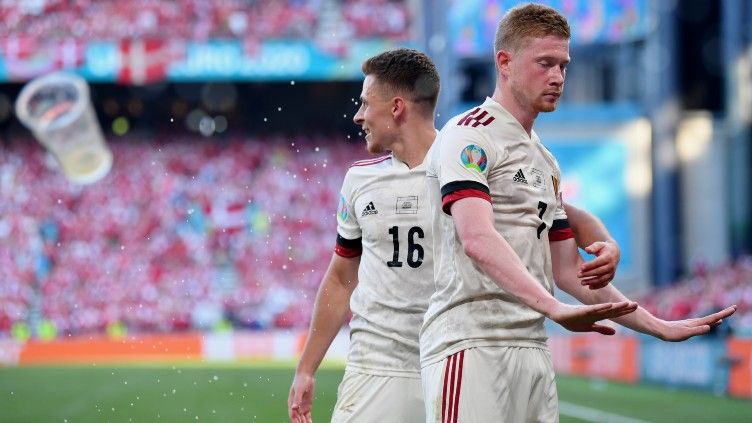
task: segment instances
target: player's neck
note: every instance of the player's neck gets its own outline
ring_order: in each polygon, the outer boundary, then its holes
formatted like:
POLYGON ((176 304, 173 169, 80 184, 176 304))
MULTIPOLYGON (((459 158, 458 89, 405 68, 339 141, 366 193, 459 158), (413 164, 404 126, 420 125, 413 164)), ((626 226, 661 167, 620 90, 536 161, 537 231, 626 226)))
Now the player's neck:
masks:
POLYGON ((510 91, 497 85, 493 94, 492 99, 498 103, 518 121, 529 137, 531 136, 532 129, 535 119, 537 118, 538 112, 528 107, 521 105, 510 91))
POLYGON ((423 163, 424 159, 436 136, 436 131, 432 121, 411 126, 404 128, 403 135, 398 142, 394 143, 392 147, 392 153, 395 158, 403 162, 411 169, 416 167, 423 163))

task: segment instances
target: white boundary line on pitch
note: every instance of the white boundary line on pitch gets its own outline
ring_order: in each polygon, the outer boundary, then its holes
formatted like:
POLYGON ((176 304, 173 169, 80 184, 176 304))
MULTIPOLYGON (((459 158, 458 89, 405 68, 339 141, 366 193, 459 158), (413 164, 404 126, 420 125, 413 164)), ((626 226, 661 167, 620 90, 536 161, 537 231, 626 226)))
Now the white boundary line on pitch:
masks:
POLYGON ((616 414, 567 402, 559 401, 559 410, 561 414, 576 418, 590 422, 601 423, 649 423, 648 421, 637 419, 616 414))

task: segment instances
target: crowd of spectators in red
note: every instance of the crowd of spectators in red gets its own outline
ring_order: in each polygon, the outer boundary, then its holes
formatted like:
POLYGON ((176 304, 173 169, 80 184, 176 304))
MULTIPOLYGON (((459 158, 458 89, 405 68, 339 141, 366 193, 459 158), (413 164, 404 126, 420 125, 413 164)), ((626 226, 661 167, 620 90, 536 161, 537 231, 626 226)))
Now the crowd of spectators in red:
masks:
POLYGON ((212 39, 289 39, 314 40, 334 25, 347 32, 348 39, 383 37, 403 40, 410 38, 410 14, 405 0, 147 0, 41 0, 33 2, 13 1, 0 3, 0 31, 5 39, 23 39, 34 38, 41 42, 72 38, 90 41, 115 41, 123 39, 161 39, 165 37, 175 40, 203 42, 212 39))
POLYGON ((736 334, 744 336, 752 336, 752 257, 744 256, 734 262, 712 268, 702 265, 696 266, 692 274, 667 287, 653 291, 637 300, 641 305, 659 317, 671 320, 678 320, 701 316, 713 312, 718 311, 732 304, 738 304, 738 311, 730 318, 726 320, 729 328, 736 334))
POLYGON ((340 182, 350 162, 367 156, 361 144, 323 138, 215 141, 202 138, 149 143, 133 138, 110 143, 115 159, 112 171, 102 180, 86 187, 69 184, 34 140, 25 138, 1 149, 0 159, 0 314, 0 334, 8 334, 15 322, 28 322, 37 309, 38 318, 51 320, 60 334, 98 332, 119 321, 133 331, 172 331, 203 325, 201 320, 218 312, 237 327, 306 327, 317 287, 331 257, 336 236, 336 211, 340 182))
MULTIPOLYGON (((8 141, 0 149, 0 300, 0 336, 8 336, 14 323, 33 321, 32 315, 51 321, 60 334, 102 332, 113 323, 123 324, 131 331, 169 331, 208 327, 218 319, 244 328, 307 327, 317 287, 331 257, 335 238, 337 193, 347 167, 353 160, 367 156, 361 144, 329 137, 300 137, 222 140, 186 136, 148 142, 131 135, 110 143, 115 159, 112 171, 102 180, 88 187, 68 184, 41 147, 31 138, 8 141)), ((638 299, 641 304, 656 315, 673 320, 702 315, 731 304, 740 305, 736 315, 727 321, 735 333, 752 336, 752 258, 746 257, 714 269, 699 267, 685 279, 638 299)))

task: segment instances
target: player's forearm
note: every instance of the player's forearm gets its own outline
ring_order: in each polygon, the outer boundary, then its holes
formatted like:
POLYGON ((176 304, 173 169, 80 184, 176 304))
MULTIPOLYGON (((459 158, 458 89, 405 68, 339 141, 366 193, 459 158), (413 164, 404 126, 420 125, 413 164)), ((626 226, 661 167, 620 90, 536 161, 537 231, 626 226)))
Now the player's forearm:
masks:
POLYGON ((354 284, 354 281, 343 283, 331 277, 325 277, 318 291, 308 335, 300 361, 297 367, 297 372, 315 373, 334 339, 348 318, 349 312, 349 302, 352 290, 346 283, 354 284))
POLYGON ((477 265, 502 289, 518 298, 521 302, 548 317, 557 300, 537 281, 530 274, 516 253, 501 235, 494 231, 492 232, 475 234, 462 241, 465 254, 477 265))
POLYGON ((597 217, 583 210, 569 204, 565 203, 564 204, 570 226, 575 236, 577 246, 583 249, 596 242, 602 241, 615 242, 605 226, 597 217))
MULTIPOLYGON (((562 289, 572 295, 584 304, 596 304, 606 302, 613 302, 630 301, 626 296, 613 286, 609 285, 601 289, 593 290, 581 285, 576 277, 576 270, 574 276, 575 281, 565 285, 559 285, 562 289)), ((615 322, 630 329, 653 336, 660 337, 661 320, 657 318, 642 307, 638 307, 636 311, 621 317, 611 319, 615 322)))
MULTIPOLYGON (((557 286, 584 304, 595 304, 607 302, 614 302, 631 301, 612 284, 599 289, 592 289, 583 285, 577 275, 577 270, 582 260, 571 241, 551 242, 551 252, 554 275, 557 286)), ((643 308, 639 307, 635 312, 613 319, 614 322, 639 332, 659 337, 661 320, 651 314, 643 308)))
MULTIPOLYGON (((554 278, 558 287, 571 295, 584 304, 595 304, 607 302, 612 302, 616 303, 630 300, 614 286, 610 285, 597 289, 591 289, 587 286, 583 285, 577 275, 577 270, 583 261, 572 240, 550 242, 550 248, 554 278)), ((637 331, 659 337, 661 320, 651 314, 643 308, 639 307, 635 312, 611 320, 621 325, 637 331)))

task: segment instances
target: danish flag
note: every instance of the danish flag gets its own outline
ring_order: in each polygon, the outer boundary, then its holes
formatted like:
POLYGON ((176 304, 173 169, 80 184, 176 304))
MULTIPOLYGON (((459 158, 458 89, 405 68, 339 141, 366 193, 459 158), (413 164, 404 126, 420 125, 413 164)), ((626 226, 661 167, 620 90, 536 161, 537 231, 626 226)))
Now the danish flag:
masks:
POLYGON ((171 42, 153 39, 145 40, 121 40, 120 45, 120 66, 117 79, 119 83, 139 85, 164 80, 169 67, 172 63, 181 59, 184 53, 184 44, 177 42, 171 42))

